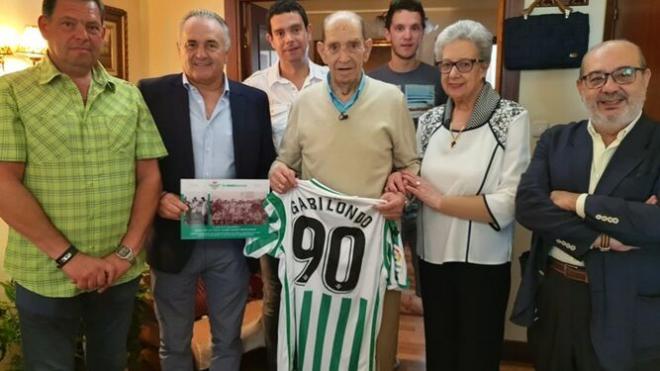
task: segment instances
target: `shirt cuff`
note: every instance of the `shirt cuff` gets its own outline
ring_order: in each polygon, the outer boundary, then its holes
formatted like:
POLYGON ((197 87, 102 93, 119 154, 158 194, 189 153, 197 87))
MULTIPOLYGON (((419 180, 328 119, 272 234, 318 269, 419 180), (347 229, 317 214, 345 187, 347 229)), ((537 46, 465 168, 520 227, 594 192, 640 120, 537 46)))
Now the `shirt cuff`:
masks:
POLYGON ((584 219, 586 216, 585 211, 585 207, 586 199, 588 195, 587 193, 583 193, 578 196, 576 203, 576 214, 580 217, 584 219))

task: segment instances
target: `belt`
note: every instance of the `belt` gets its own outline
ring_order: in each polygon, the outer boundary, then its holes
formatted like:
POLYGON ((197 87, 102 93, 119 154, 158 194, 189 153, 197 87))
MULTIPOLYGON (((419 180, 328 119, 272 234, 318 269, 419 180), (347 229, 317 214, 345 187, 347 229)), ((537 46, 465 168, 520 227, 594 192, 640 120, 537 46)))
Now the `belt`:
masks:
POLYGON ((549 267, 563 276, 568 279, 580 282, 587 283, 589 282, 587 273, 584 267, 580 267, 565 263, 551 257, 549 267))

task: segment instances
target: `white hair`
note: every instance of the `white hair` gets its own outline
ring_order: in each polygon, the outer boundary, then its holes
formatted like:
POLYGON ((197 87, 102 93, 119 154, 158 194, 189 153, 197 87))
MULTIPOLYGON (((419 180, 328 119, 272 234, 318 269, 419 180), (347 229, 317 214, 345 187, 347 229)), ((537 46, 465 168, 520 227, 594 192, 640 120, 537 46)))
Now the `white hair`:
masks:
POLYGON ((493 43, 493 34, 484 26, 480 23, 472 20, 460 20, 445 28, 437 37, 434 48, 436 61, 440 61, 443 57, 442 53, 445 46, 450 43, 459 40, 463 40, 471 42, 476 46, 479 54, 479 59, 486 63, 490 63, 493 43))

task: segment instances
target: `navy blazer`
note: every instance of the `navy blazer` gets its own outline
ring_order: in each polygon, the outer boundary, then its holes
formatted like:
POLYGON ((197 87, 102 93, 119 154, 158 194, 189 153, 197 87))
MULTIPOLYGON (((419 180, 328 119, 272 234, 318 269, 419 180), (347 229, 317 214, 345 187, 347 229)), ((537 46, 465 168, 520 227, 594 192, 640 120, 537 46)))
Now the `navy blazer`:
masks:
MULTIPOLYGON (((151 112, 169 155, 159 161, 164 191, 180 195, 180 180, 186 178, 195 178, 188 91, 183 85, 182 74, 175 74, 140 81, 138 86, 151 112)), ((232 123, 236 175, 236 179, 267 179, 269 169, 276 156, 273 144, 269 105, 267 96, 263 91, 229 80, 229 95, 232 123)), ((153 267, 163 272, 180 273, 190 256, 195 241, 180 240, 180 221, 167 220, 156 216, 154 223, 154 234, 147 248, 147 261, 153 267)))
POLYGON ((551 190, 562 190, 579 193, 588 193, 592 154, 592 141, 587 129, 587 121, 552 127, 545 132, 540 139, 529 167, 521 178, 516 199, 516 220, 533 232, 532 247, 522 260, 523 275, 511 318, 517 325, 530 326, 537 312, 535 300, 538 287, 542 282, 550 248, 556 246, 575 258, 584 260, 589 277, 592 310, 591 323, 591 338, 601 365, 607 370, 625 371, 633 369, 633 363, 660 357, 660 206, 644 204, 651 195, 660 196, 660 125, 643 116, 623 140, 604 172, 593 194, 587 197, 585 205, 586 218, 582 219, 574 213, 562 210, 554 205, 549 197, 551 190), (589 248, 600 233, 607 234, 628 245, 637 246, 638 250, 627 252, 601 252, 589 248))

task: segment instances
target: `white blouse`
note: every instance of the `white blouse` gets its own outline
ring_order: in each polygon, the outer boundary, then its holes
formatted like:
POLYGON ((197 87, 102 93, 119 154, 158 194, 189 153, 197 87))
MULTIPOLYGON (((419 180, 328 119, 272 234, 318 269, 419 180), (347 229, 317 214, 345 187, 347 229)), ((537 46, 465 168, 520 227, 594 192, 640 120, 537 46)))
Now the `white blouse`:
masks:
MULTIPOLYGON (((499 108, 498 120, 493 119, 477 127, 465 129, 457 139, 454 148, 449 147, 453 137, 445 126, 440 126, 430 138, 422 161, 421 176, 432 184, 441 194, 449 196, 465 196, 482 195, 494 223, 485 223, 462 219, 440 213, 424 205, 421 210, 418 222, 418 255, 426 262, 437 264, 448 262, 465 262, 479 264, 502 264, 510 261, 511 256, 515 210, 514 203, 520 176, 527 169, 530 159, 529 118, 526 110, 514 102, 503 100, 499 108)), ((421 140, 425 125, 431 125, 433 120, 441 119, 444 106, 439 106, 428 112, 425 120, 420 119, 418 131, 418 148, 422 149, 421 140)))

